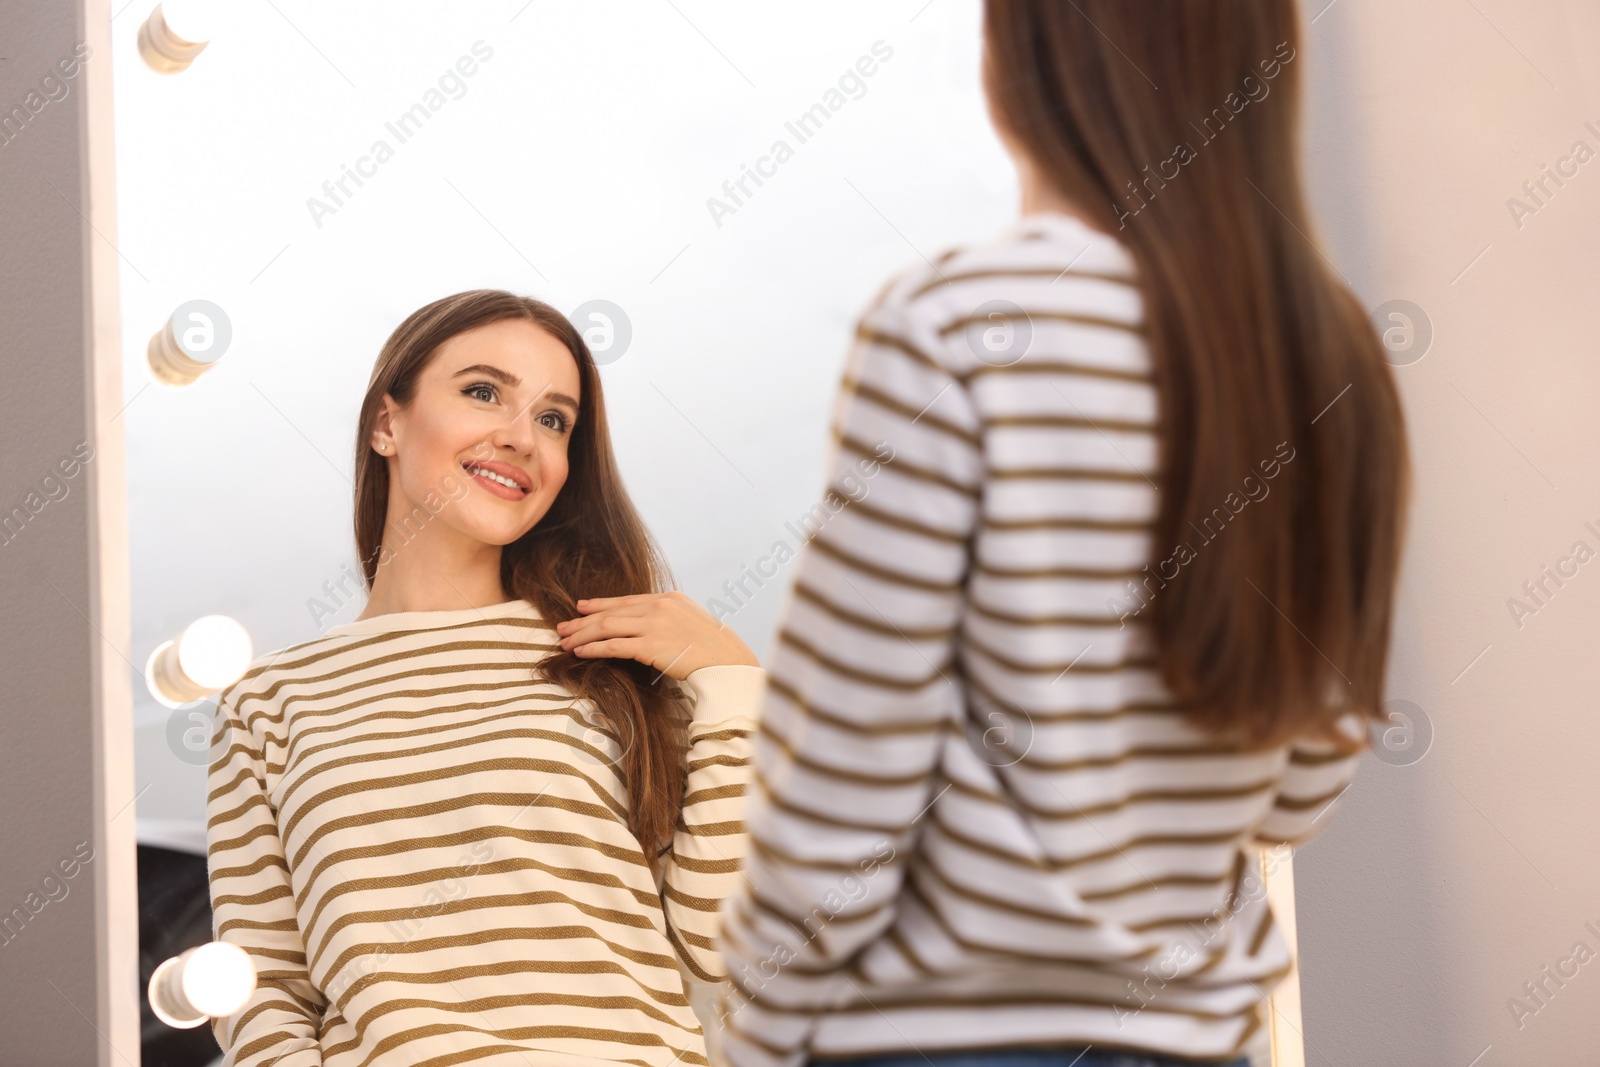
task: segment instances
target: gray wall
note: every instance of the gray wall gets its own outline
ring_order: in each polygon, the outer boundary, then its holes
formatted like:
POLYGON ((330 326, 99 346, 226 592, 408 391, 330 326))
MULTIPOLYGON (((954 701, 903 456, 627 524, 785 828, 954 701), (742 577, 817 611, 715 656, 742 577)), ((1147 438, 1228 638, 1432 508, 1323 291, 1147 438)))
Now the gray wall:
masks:
POLYGON ((54 1, 0 4, 0 118, 7 119, 0 148, 0 290, 5 298, 0 335, 0 519, 0 633, 4 741, 0 747, 0 1034, 0 1063, 32 1066, 138 1063, 131 736, 126 547, 116 354, 114 251, 94 230, 115 236, 109 164, 109 50, 106 34, 83 27, 110 23, 104 5, 54 1))
POLYGON ((1304 0, 1312 25, 1305 50, 1312 89, 1309 152, 1323 247, 1371 308, 1398 298, 1419 304, 1435 330, 1424 359, 1397 369, 1409 422, 1418 489, 1402 583, 1390 696, 1417 704, 1434 734, 1425 754, 1369 760, 1322 835, 1296 857, 1307 1064, 1428 1067, 1586 1067, 1597 1062, 1600 962, 1564 964, 1569 976, 1539 1008, 1522 987, 1583 944, 1599 954, 1600 868, 1591 833, 1600 804, 1595 637, 1600 630, 1600 561, 1583 565, 1538 606, 1521 589, 1583 541, 1600 552, 1600 511, 1596 299, 1600 289, 1600 157, 1585 165, 1518 226, 1508 201, 1555 163, 1581 140, 1600 153, 1600 11, 1588 0, 1304 0), (1507 603, 1515 597, 1538 609, 1517 624, 1507 603), (1511 997, 1539 1010, 1513 1020, 1511 997))

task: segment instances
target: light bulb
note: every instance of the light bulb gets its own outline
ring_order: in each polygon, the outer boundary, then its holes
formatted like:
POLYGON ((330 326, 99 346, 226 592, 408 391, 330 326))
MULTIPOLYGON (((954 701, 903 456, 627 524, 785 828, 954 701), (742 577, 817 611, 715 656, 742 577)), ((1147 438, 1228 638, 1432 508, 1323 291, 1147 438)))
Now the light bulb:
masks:
POLYGON ((182 974, 182 989, 187 1000, 198 1010, 211 1017, 226 1016, 236 1011, 247 1002, 256 985, 256 973, 248 955, 239 947, 230 943, 217 941, 195 947, 182 974))
POLYGON ((217 690, 238 679, 247 668, 252 658, 252 644, 248 632, 235 619, 222 615, 208 615, 196 620, 187 627, 178 642, 179 664, 186 675, 209 690, 217 690))
POLYGON ((180 39, 204 46, 216 37, 218 17, 221 13, 215 0, 162 0, 160 6, 163 19, 170 31, 180 39))
POLYGON ((188 386, 217 364, 231 343, 231 320, 221 307, 206 299, 188 300, 176 308, 147 344, 147 361, 153 376, 166 385, 188 386))
POLYGON ((236 681, 247 669, 254 654, 249 633, 236 621, 223 615, 211 615, 194 620, 178 639, 161 644, 150 656, 145 669, 147 687, 158 702, 170 708, 177 708, 202 698, 236 681))
POLYGON ((177 26, 170 25, 162 4, 157 4, 138 32, 137 45, 141 56, 150 68, 160 73, 169 74, 186 70, 208 43, 204 37, 190 37, 185 34, 200 32, 200 27, 190 25, 205 20, 193 16, 200 13, 179 9, 182 17, 177 26))
POLYGON ((247 1003, 257 984, 256 970, 247 953, 229 942, 214 941, 187 950, 178 956, 163 961, 152 974, 146 993, 153 1012, 166 1025, 186 1029, 199 1026, 211 1018, 231 1015, 247 1003))

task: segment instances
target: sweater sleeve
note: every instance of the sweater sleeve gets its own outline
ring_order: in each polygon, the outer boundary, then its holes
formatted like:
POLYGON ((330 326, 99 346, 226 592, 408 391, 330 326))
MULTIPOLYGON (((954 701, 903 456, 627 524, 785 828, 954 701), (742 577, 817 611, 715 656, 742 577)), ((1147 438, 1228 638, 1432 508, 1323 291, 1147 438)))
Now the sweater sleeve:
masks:
POLYGON ((326 1000, 308 976, 305 950, 276 817, 267 797, 261 751, 225 692, 219 701, 217 727, 208 774, 207 826, 209 886, 215 939, 236 944, 249 955, 257 971, 257 987, 248 1002, 235 1014, 213 1020, 213 1032, 224 1053, 224 1067, 320 1067, 322 1060, 319 1031, 326 1000))
POLYGON ((1337 743, 1332 740, 1299 741, 1290 746, 1286 765, 1273 805, 1255 831, 1255 844, 1269 847, 1284 844, 1297 847, 1311 840, 1329 821, 1328 816, 1353 781, 1362 755, 1369 743, 1360 718, 1354 711, 1339 719, 1338 729, 1349 740, 1337 743))
POLYGON ((834 411, 825 504, 814 510, 821 521, 797 558, 795 580, 768 663, 769 681, 754 748, 753 790, 745 811, 752 842, 744 880, 725 904, 722 945, 730 975, 716 1013, 723 1023, 713 1062, 736 1067, 797 1067, 805 1061, 817 1015, 854 997, 849 969, 855 956, 892 924, 919 821, 937 794, 937 766, 944 736, 961 717, 962 698, 954 657, 982 479, 981 422, 966 387, 933 355, 942 344, 934 329, 890 300, 880 301, 862 317, 834 411))
POLYGON ((701 981, 720 982, 727 976, 716 946, 719 907, 738 880, 747 845, 742 810, 749 767, 749 743, 766 677, 765 669, 754 665, 727 664, 702 667, 690 673, 682 683, 691 701, 692 715, 688 728, 688 771, 681 819, 664 866, 662 904, 670 936, 688 972, 701 981))

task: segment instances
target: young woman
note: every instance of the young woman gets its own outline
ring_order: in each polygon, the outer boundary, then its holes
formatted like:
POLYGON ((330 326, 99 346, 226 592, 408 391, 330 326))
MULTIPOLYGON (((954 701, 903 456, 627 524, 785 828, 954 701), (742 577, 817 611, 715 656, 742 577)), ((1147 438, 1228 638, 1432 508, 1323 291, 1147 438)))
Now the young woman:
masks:
POLYGON ((375 366, 357 429, 355 535, 371 595, 360 617, 260 660, 221 695, 208 794, 209 858, 215 937, 243 946, 259 969, 259 987, 247 1006, 213 1026, 228 1065, 362 1067, 474 1064, 534 1065, 707 1063, 686 980, 724 977, 713 943, 718 906, 736 878, 744 847, 741 811, 751 719, 765 674, 742 641, 678 591, 623 489, 610 446, 598 371, 580 335, 556 310, 538 301, 488 289, 444 298, 413 313, 391 335, 375 366))
POLYGON ((836 1061, 882 1066, 1243 1064, 1266 997, 1291 966, 1291 951, 1264 898, 1257 848, 1310 839, 1351 780, 1381 701, 1409 474, 1398 394, 1368 316, 1313 242, 1298 160, 1299 36, 1294 0, 986 0, 985 80, 992 116, 1022 178, 1022 218, 996 238, 952 251, 891 281, 863 315, 834 419, 834 488, 867 456, 893 456, 803 551, 773 654, 755 748, 747 876, 725 906, 722 943, 731 979, 715 1061, 750 1067, 836 1061))

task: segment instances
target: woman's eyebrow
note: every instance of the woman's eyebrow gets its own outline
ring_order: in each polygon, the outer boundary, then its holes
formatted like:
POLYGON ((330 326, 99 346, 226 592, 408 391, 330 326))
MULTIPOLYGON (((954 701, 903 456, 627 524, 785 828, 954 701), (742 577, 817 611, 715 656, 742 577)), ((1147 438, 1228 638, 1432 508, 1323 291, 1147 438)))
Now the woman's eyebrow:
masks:
POLYGON ((550 392, 546 394, 551 401, 560 404, 570 407, 575 415, 580 409, 578 401, 574 398, 566 394, 558 392, 550 392))
MULTIPOLYGON (((491 365, 475 364, 458 371, 450 377, 454 378, 473 373, 480 373, 496 379, 508 387, 514 388, 521 384, 521 378, 491 365)), ((558 392, 547 392, 540 395, 547 396, 552 402, 567 405, 575 412, 581 410, 578 400, 564 393, 558 392)))
POLYGON ((520 378, 491 365, 475 364, 458 370, 451 378, 454 378, 473 373, 479 373, 487 375, 510 387, 517 387, 521 382, 520 378))

